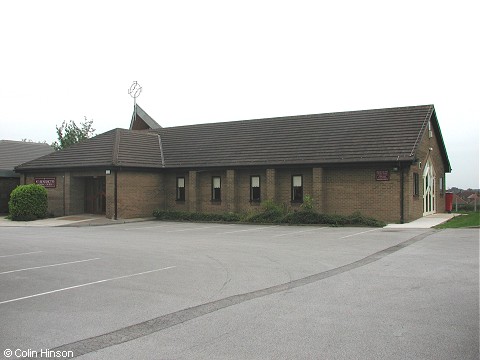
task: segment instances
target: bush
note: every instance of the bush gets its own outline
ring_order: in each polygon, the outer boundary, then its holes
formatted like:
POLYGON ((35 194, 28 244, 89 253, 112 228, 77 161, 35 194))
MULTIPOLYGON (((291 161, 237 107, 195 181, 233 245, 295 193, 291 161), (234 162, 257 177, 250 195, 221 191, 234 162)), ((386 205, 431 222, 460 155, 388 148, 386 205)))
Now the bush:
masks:
POLYGON ((278 223, 282 222, 286 212, 280 205, 276 204, 271 200, 266 200, 261 203, 262 211, 260 212, 255 212, 246 216, 242 221, 250 223, 278 223))
POLYGON ((218 214, 208 213, 198 213, 182 211, 172 211, 158 210, 158 209, 153 212, 153 216, 160 220, 188 221, 196 221, 219 222, 236 222, 240 221, 240 215, 233 213, 222 213, 218 214))
POLYGON ((220 222, 268 223, 301 224, 312 224, 338 226, 352 225, 357 226, 382 227, 387 225, 383 222, 372 218, 366 217, 357 212, 349 216, 338 215, 334 214, 321 214, 317 213, 312 210, 304 210, 286 213, 286 210, 270 201, 262 202, 262 211, 248 214, 241 216, 235 213, 222 213, 218 214, 208 213, 196 213, 181 211, 173 211, 155 210, 153 214, 158 220, 193 221, 220 222))
POLYGON ((19 221, 29 221, 47 217, 47 192, 45 188, 39 185, 33 184, 28 185, 21 185, 16 187, 12 192, 10 196, 9 207, 9 213, 12 220, 19 221))

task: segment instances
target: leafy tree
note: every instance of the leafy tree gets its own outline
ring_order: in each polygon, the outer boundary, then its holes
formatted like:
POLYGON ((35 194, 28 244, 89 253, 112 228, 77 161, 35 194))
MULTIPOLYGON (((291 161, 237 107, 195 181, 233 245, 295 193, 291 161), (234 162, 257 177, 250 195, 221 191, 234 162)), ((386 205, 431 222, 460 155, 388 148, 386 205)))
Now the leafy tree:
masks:
POLYGON ((58 140, 51 144, 56 150, 64 149, 76 143, 80 142, 93 136, 95 130, 92 126, 93 124, 93 120, 88 120, 85 116, 85 121, 80 123, 80 127, 76 125, 74 121, 70 120, 69 122, 63 121, 60 127, 56 126, 56 129, 58 140))

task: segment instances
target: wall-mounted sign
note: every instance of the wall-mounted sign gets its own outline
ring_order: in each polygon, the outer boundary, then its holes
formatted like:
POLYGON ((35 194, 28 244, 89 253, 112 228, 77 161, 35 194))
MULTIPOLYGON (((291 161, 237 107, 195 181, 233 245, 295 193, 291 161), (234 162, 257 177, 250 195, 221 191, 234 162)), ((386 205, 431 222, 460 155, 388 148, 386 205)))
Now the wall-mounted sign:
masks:
POLYGON ((390 179, 390 174, 389 170, 376 170, 375 173, 375 180, 378 181, 389 181, 390 179))
POLYGON ((40 178, 34 178, 34 180, 35 184, 40 185, 46 188, 56 188, 56 177, 44 177, 40 178))

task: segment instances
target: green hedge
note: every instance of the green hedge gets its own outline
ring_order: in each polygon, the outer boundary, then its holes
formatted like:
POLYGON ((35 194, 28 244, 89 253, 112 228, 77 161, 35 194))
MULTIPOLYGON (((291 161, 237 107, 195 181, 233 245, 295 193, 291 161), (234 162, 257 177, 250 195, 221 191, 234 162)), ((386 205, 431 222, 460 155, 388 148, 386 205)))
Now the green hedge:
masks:
POLYGON ((18 186, 11 192, 9 204, 9 215, 12 220, 19 221, 29 221, 47 217, 47 192, 45 188, 39 185, 32 184, 30 185, 22 185, 18 186))
POLYGON ((169 211, 155 210, 152 215, 159 220, 171 220, 194 221, 221 222, 240 222, 240 215, 233 213, 223 213, 219 214, 207 213, 197 213, 181 211, 169 211))
POLYGON ((387 225, 383 222, 372 218, 366 217, 357 212, 348 216, 338 215, 320 214, 313 211, 305 211, 287 212, 279 206, 267 204, 263 207, 263 211, 244 215, 232 213, 210 214, 212 213, 197 213, 181 211, 173 211, 155 210, 153 214, 158 220, 193 221, 224 222, 261 223, 270 223, 277 224, 281 223, 288 224, 319 224, 337 226, 348 226, 346 225, 377 227, 382 227, 387 225))

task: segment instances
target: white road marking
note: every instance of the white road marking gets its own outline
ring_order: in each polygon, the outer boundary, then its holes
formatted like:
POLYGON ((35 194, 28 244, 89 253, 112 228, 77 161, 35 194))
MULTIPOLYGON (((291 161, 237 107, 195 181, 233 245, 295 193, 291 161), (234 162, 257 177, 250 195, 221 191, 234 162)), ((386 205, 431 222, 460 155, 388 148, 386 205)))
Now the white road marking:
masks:
POLYGON ((358 235, 370 232, 380 230, 378 229, 372 229, 374 230, 370 230, 357 233, 345 236, 340 238, 341 239, 342 239, 355 236, 358 235))
POLYGON ((273 226, 271 226, 259 228, 255 228, 240 230, 233 231, 221 233, 222 234, 229 234, 243 232, 253 231, 265 229, 269 229, 279 226, 277 225, 273 226))
POLYGON ((171 266, 165 268, 157 269, 143 272, 127 275, 106 279, 88 283, 73 286, 59 289, 41 293, 3 301, 0 302, 0 305, 3 304, 14 302, 31 298, 37 297, 54 293, 69 290, 86 286, 92 285, 109 281, 117 280, 130 277, 142 275, 159 271, 175 268, 175 266, 171 266))
POLYGON ((298 231, 294 232, 281 234, 272 236, 273 238, 278 237, 286 236, 290 235, 294 235, 302 233, 310 232, 327 228, 328 227, 319 227, 321 228, 316 228, 302 231, 298 231))
POLYGON ((218 226, 208 226, 206 227, 194 228, 190 228, 178 230, 166 231, 169 233, 178 232, 191 231, 205 229, 217 227, 218 226))
POLYGON ((91 259, 81 260, 70 262, 54 264, 50 265, 40 266, 28 268, 14 270, 3 272, 0 273, 0 275, 18 272, 23 271, 31 270, 36 269, 65 265, 78 263, 96 260, 98 260, 101 258, 93 258, 91 259))
POLYGON ((24 255, 31 254, 40 253, 44 251, 35 251, 35 252, 19 253, 20 254, 4 255, 0 256, 0 258, 9 257, 24 255))
POLYGON ((125 231, 134 230, 151 229, 154 228, 158 228, 172 226, 170 225, 157 225, 155 226, 143 227, 127 228, 124 229, 125 231))

